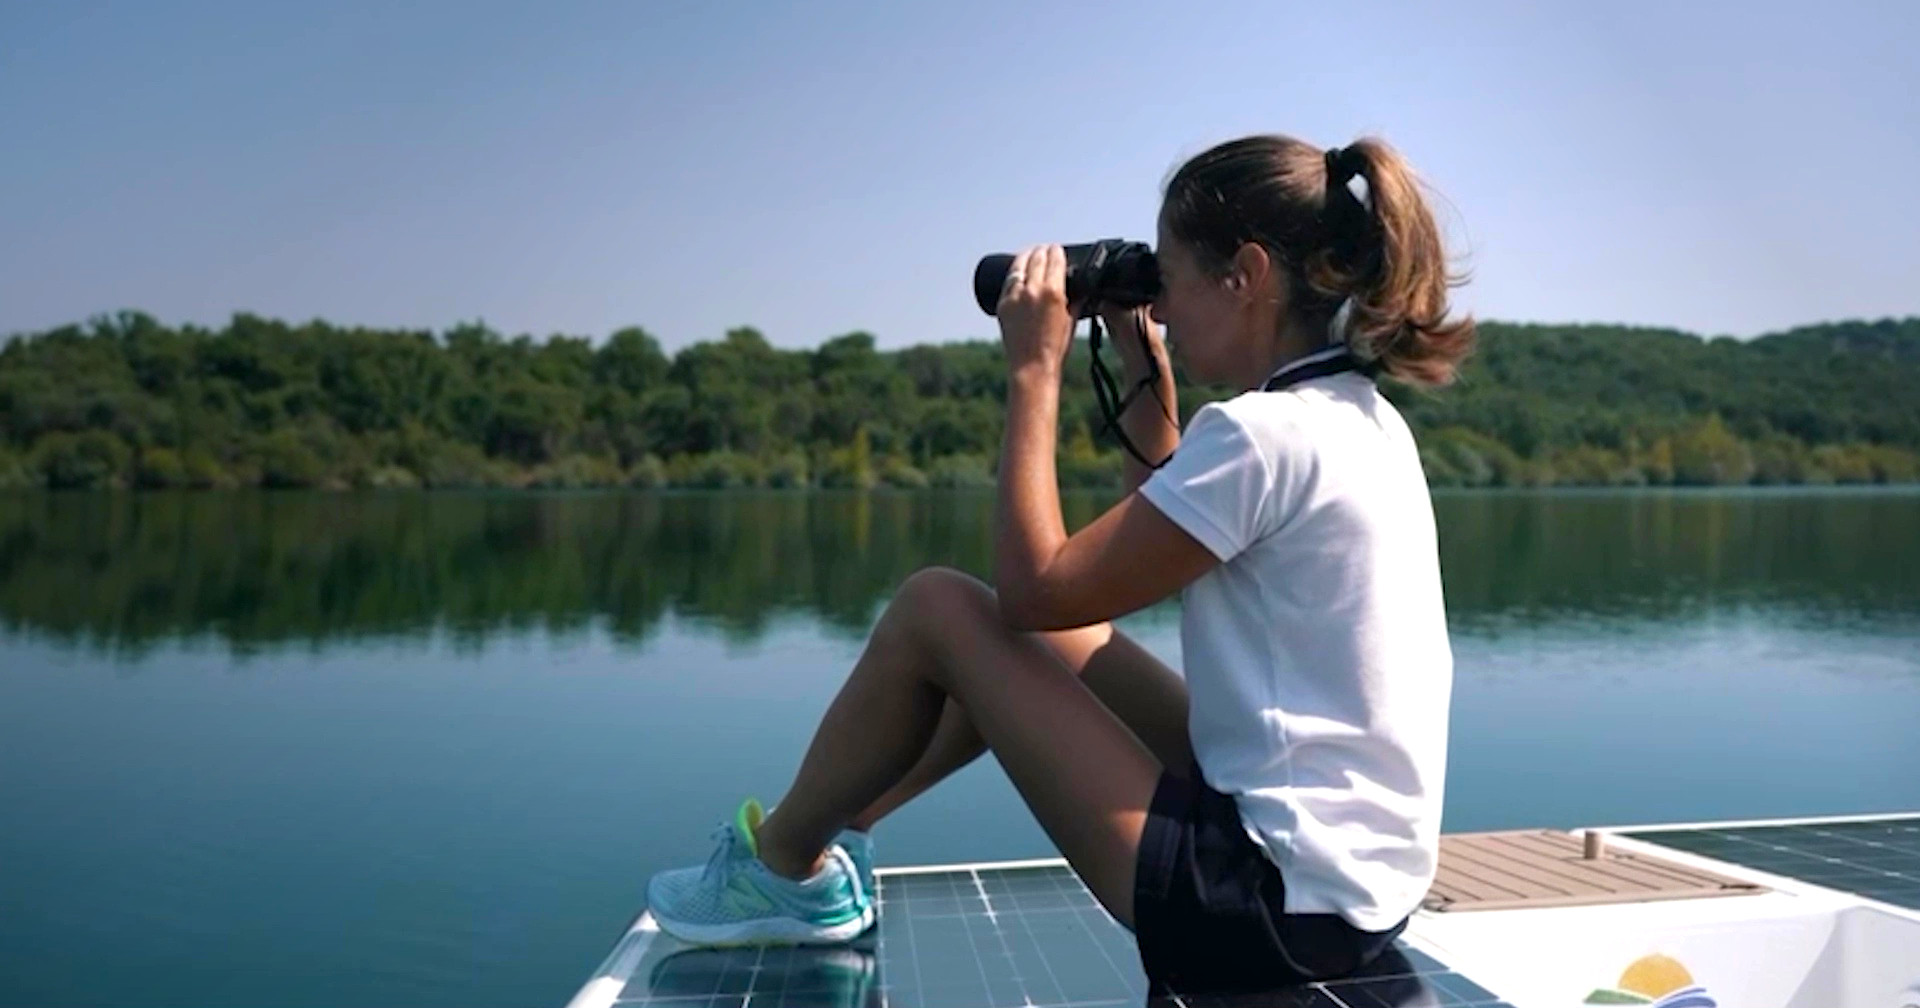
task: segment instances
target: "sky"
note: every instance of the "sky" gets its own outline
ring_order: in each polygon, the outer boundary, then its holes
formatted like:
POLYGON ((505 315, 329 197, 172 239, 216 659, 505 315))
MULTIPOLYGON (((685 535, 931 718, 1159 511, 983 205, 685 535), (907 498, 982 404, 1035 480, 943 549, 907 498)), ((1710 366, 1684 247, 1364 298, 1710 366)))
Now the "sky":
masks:
POLYGON ((1152 241, 1161 185, 1186 157, 1247 132, 1283 132, 1323 146, 1377 134, 1400 149, 1428 183, 1457 261, 1472 276, 1455 303, 1478 317, 1513 321, 1634 323, 1745 337, 1825 320, 1920 313, 1920 3, 1146 3, 617 3, 0 2, 0 335, 37 330, 135 308, 173 324, 219 325, 239 310, 290 320, 440 330, 475 320, 508 334, 593 336, 638 324, 672 350, 750 324, 779 346, 802 347, 860 329, 886 347, 997 336, 970 296, 972 266, 984 253, 1112 236, 1152 241))

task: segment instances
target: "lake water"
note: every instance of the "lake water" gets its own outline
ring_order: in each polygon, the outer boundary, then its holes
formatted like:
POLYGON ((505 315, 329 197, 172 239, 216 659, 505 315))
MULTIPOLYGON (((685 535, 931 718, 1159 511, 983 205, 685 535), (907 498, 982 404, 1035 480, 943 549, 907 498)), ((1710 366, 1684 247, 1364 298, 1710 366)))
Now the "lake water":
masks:
MULTIPOLYGON (((0 1006, 510 1006, 563 1004, 638 907, 650 872, 704 857, 707 830, 748 793, 775 800, 872 621, 901 577, 929 563, 988 569, 993 501, 985 495, 0 495, 0 1006)), ((1436 498, 1457 667, 1445 823, 1448 831, 1920 809, 1920 491, 1467 493, 1436 498)), ((982 761, 881 826, 883 864, 1050 856, 1048 843, 991 761, 982 761)), ((1178 668, 1177 609, 1164 605, 1121 624, 1178 668)), ((1069 522, 1086 522, 1104 501, 1070 498, 1069 522)))

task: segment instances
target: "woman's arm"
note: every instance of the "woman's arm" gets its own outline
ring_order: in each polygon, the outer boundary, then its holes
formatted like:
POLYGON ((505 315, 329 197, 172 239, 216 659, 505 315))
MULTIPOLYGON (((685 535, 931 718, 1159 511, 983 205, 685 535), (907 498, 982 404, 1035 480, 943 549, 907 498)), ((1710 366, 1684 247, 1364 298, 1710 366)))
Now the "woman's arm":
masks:
POLYGON ((1066 534, 1059 503, 1055 458, 1060 376, 1073 321, 1064 294, 1064 254, 1058 245, 1023 251, 1015 261, 997 311, 1009 365, 1008 414, 998 482, 995 585, 1004 619, 1019 630, 1057 629, 1092 624, 1136 610, 1173 594, 1218 562, 1210 552, 1135 492, 1072 537, 1066 534))

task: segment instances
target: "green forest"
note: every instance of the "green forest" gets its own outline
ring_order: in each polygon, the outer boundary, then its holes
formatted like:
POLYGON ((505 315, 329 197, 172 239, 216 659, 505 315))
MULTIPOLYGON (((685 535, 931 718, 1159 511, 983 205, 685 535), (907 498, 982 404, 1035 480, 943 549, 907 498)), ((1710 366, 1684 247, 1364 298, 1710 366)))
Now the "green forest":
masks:
MULTIPOLYGON (((220 329, 166 325, 141 312, 124 312, 42 332, 17 334, 0 347, 0 488, 863 488, 990 486, 1003 425, 1005 370, 997 341, 933 344, 882 351, 869 333, 839 335, 811 349, 780 349, 751 327, 668 353, 642 328, 623 329, 605 338, 507 336, 470 323, 440 333, 288 323, 241 313, 220 329)), ((1625 326, 1482 323, 1478 348, 1456 384, 1438 391, 1386 385, 1415 430, 1430 483, 1439 486, 1858 484, 1920 481, 1920 318, 1828 323, 1744 340, 1625 326)), ((1122 455, 1102 432, 1081 339, 1069 359, 1060 419, 1059 477, 1069 487, 1116 487, 1122 455)), ((1181 417, 1232 390, 1180 383, 1181 417)))

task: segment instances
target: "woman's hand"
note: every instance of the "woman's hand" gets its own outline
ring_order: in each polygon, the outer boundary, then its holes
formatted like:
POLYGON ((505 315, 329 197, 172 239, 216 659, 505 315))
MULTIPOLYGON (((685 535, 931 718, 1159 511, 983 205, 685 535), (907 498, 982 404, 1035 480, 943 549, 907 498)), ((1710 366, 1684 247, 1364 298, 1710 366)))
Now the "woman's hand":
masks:
POLYGON ((1103 302, 1099 309, 1099 315, 1122 361, 1126 376, 1134 380, 1148 374, 1150 360, 1157 362, 1162 373, 1170 371, 1170 363, 1160 328, 1152 321, 1149 306, 1125 307, 1114 306, 1103 302))
POLYGON ((1058 370, 1070 345, 1074 318, 1066 299, 1065 282, 1066 262, 1063 248, 1056 244, 1027 248, 1018 254, 1011 265, 996 310, 1009 369, 1019 370, 1036 364, 1058 370))

